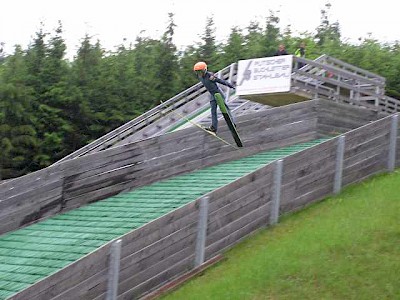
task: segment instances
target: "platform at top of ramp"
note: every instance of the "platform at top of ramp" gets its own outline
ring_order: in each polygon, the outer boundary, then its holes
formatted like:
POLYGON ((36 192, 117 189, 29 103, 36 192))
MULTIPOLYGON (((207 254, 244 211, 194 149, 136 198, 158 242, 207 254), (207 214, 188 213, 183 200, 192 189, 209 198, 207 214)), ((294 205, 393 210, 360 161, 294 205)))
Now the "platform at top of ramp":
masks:
POLYGON ((326 141, 326 138, 263 152, 251 156, 217 165, 181 175, 127 192, 109 198, 50 218, 29 226, 4 235, 0 237, 0 299, 4 299, 24 289, 45 277, 56 272, 99 247, 116 238, 188 203, 243 176, 252 172, 267 164, 326 141))

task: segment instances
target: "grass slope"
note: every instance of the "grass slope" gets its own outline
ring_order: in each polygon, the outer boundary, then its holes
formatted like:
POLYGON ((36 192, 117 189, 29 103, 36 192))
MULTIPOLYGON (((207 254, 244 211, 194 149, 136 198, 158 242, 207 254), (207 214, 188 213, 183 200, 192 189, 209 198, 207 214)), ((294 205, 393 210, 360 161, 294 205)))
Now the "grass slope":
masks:
POLYGON ((345 188, 341 194, 311 206, 301 211, 282 217, 277 226, 259 231, 235 247, 225 253, 227 260, 213 267, 200 276, 190 281, 179 289, 161 298, 164 299, 324 299, 400 299, 400 169, 393 173, 376 176, 362 183, 345 188))

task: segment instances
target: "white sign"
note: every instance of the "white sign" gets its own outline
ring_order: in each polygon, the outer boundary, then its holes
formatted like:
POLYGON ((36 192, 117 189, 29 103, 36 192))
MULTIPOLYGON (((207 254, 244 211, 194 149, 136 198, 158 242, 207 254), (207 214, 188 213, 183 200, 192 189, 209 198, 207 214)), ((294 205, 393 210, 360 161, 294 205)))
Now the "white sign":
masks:
POLYGON ((236 95, 246 95, 261 94, 282 92, 286 92, 290 91, 292 65, 293 55, 285 55, 283 56, 278 56, 245 60, 239 60, 238 65, 236 95))

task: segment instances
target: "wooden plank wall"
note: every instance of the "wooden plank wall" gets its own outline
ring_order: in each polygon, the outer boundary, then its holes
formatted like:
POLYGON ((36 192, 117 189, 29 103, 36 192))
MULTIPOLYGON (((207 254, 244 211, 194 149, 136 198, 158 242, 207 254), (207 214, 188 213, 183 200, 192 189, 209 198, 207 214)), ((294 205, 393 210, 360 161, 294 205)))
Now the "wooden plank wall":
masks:
MULTIPOLYGON (((159 218, 127 234, 122 237, 122 243, 119 280, 119 294, 123 294, 131 289, 132 286, 141 293, 155 286, 160 282, 165 282, 166 280, 191 268, 193 264, 192 259, 194 251, 196 235, 197 218, 199 207, 198 201, 194 201, 169 214, 159 218)), ((105 299, 108 270, 107 266, 103 266, 94 273, 81 279, 80 283, 67 290, 53 299, 105 299)))
POLYGON ((271 203, 274 189, 273 185, 274 165, 270 164, 262 168, 231 183, 215 191, 210 194, 208 224, 206 250, 206 259, 210 259, 248 234, 261 227, 267 225, 270 219, 271 203))
POLYGON ((8 181, 0 185, 0 234, 13 230, 31 223, 36 220, 59 213, 62 208, 63 178, 63 173, 62 166, 54 166, 35 172, 17 179, 8 181))
MULTIPOLYGON (((186 272, 194 267, 194 258, 200 198, 146 225, 123 236, 122 243, 118 291, 119 295, 118 299, 135 299, 175 277, 186 272)), ((211 258, 255 230, 267 224, 269 220, 272 189, 273 164, 270 164, 223 187, 209 194, 209 210, 206 252, 206 259, 211 258)), ((99 256, 108 257, 104 246, 87 257, 81 262, 75 263, 64 269, 59 278, 55 276, 50 276, 39 283, 38 290, 32 287, 18 294, 10 299, 23 299, 29 294, 31 299, 35 300, 58 299, 105 299, 107 283, 108 268, 104 260, 99 260, 99 256), (93 270, 87 272, 88 264, 92 265, 98 262, 93 270), (81 263, 83 269, 78 269, 81 263)))
POLYGON ((364 125, 369 123, 369 122, 377 120, 385 116, 383 113, 364 108, 365 107, 356 106, 342 103, 338 103, 331 101, 321 101, 317 108, 318 120, 318 132, 322 135, 326 135, 330 136, 340 134, 364 125))
POLYGON ((343 185, 346 185, 360 181, 372 175, 386 170, 388 163, 389 146, 391 123, 391 118, 387 117, 373 123, 373 126, 369 125, 361 127, 345 134, 345 147, 343 171, 343 185))
MULTIPOLYGON (((71 264, 59 271, 34 284, 9 298, 15 300, 28 300, 66 299, 91 299, 91 289, 95 288, 101 282, 106 280, 106 273, 108 272, 109 258, 111 243, 110 243, 103 246, 79 260, 71 264), (84 291, 80 290, 81 286, 85 286, 84 291)), ((104 285, 99 288, 102 288, 105 292, 106 288, 104 285)))
MULTIPOLYGON (((310 102, 253 114, 237 117, 238 126, 245 148, 238 150, 222 142, 209 134, 202 131, 197 128, 190 128, 141 141, 75 159, 65 163, 65 183, 64 194, 65 208, 69 209, 102 199, 127 189, 149 184, 169 177, 245 156, 269 149, 280 147, 313 139, 316 135, 317 116, 316 111, 316 102, 310 102)), ((233 144, 231 135, 226 126, 222 123, 219 136, 233 144)))
MULTIPOLYGON (((16 229, 45 217, 103 199, 129 189, 149 184, 169 177, 226 161, 239 158, 262 151, 311 140, 316 137, 317 112, 316 113, 317 101, 310 101, 237 117, 238 128, 245 147, 239 150, 222 142, 209 134, 197 128, 191 128, 124 145, 63 162, 40 171, 12 180, 0 185, 0 234, 16 229)), ((231 135, 224 122, 220 122, 219 136, 228 141, 234 143, 231 135)))
MULTIPOLYGON (((122 236, 121 262, 118 292, 118 300, 135 299, 151 291, 193 268, 200 198, 137 229, 122 236)), ((236 243, 252 232, 269 224, 274 186, 275 163, 271 163, 227 185, 208 194, 209 200, 205 259, 210 259, 228 247, 236 243)), ((296 210, 332 194, 333 190, 338 139, 337 137, 283 159, 283 167, 280 208, 280 214, 296 210)), ((105 299, 108 270, 108 244, 77 262, 41 281, 36 285, 20 293, 11 299, 24 299, 28 294, 30 299, 105 299)), ((375 173, 385 171, 387 167, 389 137, 391 118, 387 117, 346 133, 343 172, 343 186, 366 178, 375 173)))
MULTIPOLYGON (((271 197, 271 180, 273 172, 273 166, 269 165, 249 175, 245 176, 219 189, 209 193, 209 209, 207 231, 206 259, 211 258, 226 248, 256 229, 266 225, 269 219, 269 212, 271 197)), ((129 262, 125 257, 120 261, 123 269, 119 287, 119 299, 136 299, 155 287, 164 284, 173 278, 193 268, 198 215, 198 209, 193 209, 185 217, 187 221, 177 227, 171 222, 155 229, 157 233, 160 228, 176 227, 175 232, 164 239, 159 240, 148 246, 136 242, 135 247, 129 246, 123 246, 123 250, 135 253, 125 256, 130 258, 129 262), (137 256, 145 254, 145 257, 137 256), (145 264, 151 261, 150 265, 145 264)), ((183 220, 177 217, 172 220, 183 220)), ((176 211, 180 215, 182 211, 176 211)), ((199 203, 200 198, 195 203, 199 203)))
POLYGON ((286 158, 283 162, 282 187, 280 209, 281 213, 297 210, 312 201, 320 199, 330 194, 333 190, 333 181, 335 168, 336 150, 336 139, 332 139, 321 144, 304 151, 299 152, 286 158))

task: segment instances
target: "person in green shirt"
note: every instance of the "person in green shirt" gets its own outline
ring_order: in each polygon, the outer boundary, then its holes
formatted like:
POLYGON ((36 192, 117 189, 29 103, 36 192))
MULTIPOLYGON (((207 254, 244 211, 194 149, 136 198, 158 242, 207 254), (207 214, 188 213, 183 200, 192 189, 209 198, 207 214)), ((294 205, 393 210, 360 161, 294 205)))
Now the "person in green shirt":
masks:
MULTIPOLYGON (((298 49, 295 52, 295 56, 298 57, 305 58, 306 55, 305 44, 304 42, 301 42, 298 49)), ((302 68, 305 64, 306 63, 298 62, 298 69, 302 68)))

